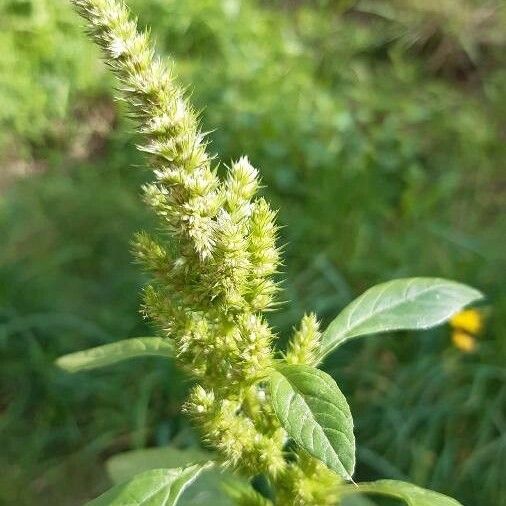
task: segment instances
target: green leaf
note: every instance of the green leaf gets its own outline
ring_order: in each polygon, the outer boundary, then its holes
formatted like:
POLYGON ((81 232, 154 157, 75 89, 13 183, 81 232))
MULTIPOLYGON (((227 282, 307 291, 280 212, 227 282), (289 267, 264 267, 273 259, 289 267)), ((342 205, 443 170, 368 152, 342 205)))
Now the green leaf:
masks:
POLYGON ((348 495, 362 493, 384 495, 396 498, 402 500, 409 506, 462 506, 459 502, 442 494, 422 488, 412 484, 405 482, 393 480, 379 480, 379 481, 367 483, 359 483, 358 486, 346 486, 341 489, 342 495, 348 495))
POLYGON ((321 347, 320 358, 322 358, 349 339, 368 334, 405 329, 426 329, 441 324, 465 306, 483 297, 479 291, 459 283, 439 278, 423 278, 419 277, 394 280, 372 287, 351 303, 336 317, 323 334, 321 347))
POLYGON ((73 353, 59 357, 56 361, 56 365, 69 372, 75 372, 87 370, 112 364, 130 358, 146 356, 160 356, 169 357, 173 356, 173 345, 170 340, 157 337, 139 337, 124 340, 73 353))
POLYGON ((185 466, 193 464, 202 463, 212 460, 213 455, 197 448, 180 449, 168 446, 166 447, 160 447, 129 451, 117 454, 108 459, 106 466, 107 472, 115 484, 120 483, 127 480, 144 471, 160 468, 169 468, 185 466))
MULTIPOLYGON (((141 472, 159 468, 168 468, 206 462, 213 458, 212 454, 196 448, 180 449, 172 447, 160 447, 124 452, 110 458, 106 464, 107 471, 114 483, 120 483, 129 479, 141 472)), ((225 485, 234 486, 244 485, 244 481, 229 472, 214 468, 199 476, 194 484, 186 491, 182 495, 179 501, 180 506, 206 506, 215 504, 222 506, 232 506, 232 501, 225 492, 225 485)))
POLYGON ((343 498, 339 505, 342 506, 377 506, 377 502, 373 502, 365 496, 356 494, 352 495, 350 494, 343 498))
POLYGON ((158 469, 147 471, 137 475, 129 481, 112 488, 97 498, 87 503, 87 506, 171 506, 176 504, 183 491, 194 481, 203 470, 213 465, 210 463, 204 466, 197 464, 185 468, 167 469, 158 469))
POLYGON ((329 375, 317 369, 304 365, 293 365, 279 364, 271 374, 270 386, 273 405, 277 416, 290 437, 309 453, 323 462, 331 469, 346 479, 351 480, 355 464, 355 441, 353 431, 353 421, 347 401, 335 382, 329 375))

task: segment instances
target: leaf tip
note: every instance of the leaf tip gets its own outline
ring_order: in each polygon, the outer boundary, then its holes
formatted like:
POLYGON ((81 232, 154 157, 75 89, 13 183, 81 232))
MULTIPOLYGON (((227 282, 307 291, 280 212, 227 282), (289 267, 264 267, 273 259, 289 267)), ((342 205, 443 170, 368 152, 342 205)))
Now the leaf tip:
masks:
POLYGON ((72 356, 72 354, 68 355, 64 355, 59 357, 55 360, 54 361, 54 365, 58 368, 69 373, 73 373, 77 371, 79 369, 76 369, 73 363, 72 356))

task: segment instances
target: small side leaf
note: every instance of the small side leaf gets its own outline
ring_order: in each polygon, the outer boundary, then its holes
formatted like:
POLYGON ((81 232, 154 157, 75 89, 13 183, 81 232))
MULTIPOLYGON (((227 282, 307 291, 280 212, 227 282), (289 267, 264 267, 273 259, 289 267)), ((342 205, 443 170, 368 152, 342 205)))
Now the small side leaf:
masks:
POLYGON ((329 353, 349 339, 363 335, 403 329, 407 330, 426 329, 441 324, 465 306, 483 297, 479 291, 463 284, 439 278, 424 278, 420 277, 394 280, 372 287, 352 302, 336 317, 323 334, 320 355, 321 360, 329 353))
POLYGON ((173 345, 171 341, 157 337, 139 337, 124 340, 73 353, 59 357, 56 361, 56 365, 69 372, 75 372, 87 370, 112 364, 130 358, 146 356, 160 356, 169 357, 173 356, 173 345))
POLYGON ((341 489, 342 496, 345 496, 360 493, 383 495, 397 498, 404 501, 407 506, 463 506, 458 501, 439 493, 419 487, 415 485, 405 482, 393 480, 379 480, 379 481, 367 483, 359 483, 358 486, 346 486, 341 489))
POLYGON ((329 375, 317 369, 304 365, 291 365, 281 364, 271 373, 270 380, 271 395, 275 412, 281 423, 289 435, 306 451, 323 462, 331 469, 347 480, 351 480, 355 464, 355 441, 353 431, 353 421, 347 401, 335 382, 329 375))
POLYGON ((112 488, 97 498, 87 503, 86 506, 169 506, 176 505, 179 498, 183 492, 198 476, 203 470, 213 465, 210 463, 204 466, 197 464, 185 468, 167 469, 159 469, 147 471, 137 475, 129 481, 112 488))

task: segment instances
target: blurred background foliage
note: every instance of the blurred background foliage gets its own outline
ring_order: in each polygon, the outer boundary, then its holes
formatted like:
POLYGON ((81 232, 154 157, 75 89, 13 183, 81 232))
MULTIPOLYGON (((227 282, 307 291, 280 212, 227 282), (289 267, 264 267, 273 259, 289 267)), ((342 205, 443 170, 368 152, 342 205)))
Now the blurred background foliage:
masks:
MULTIPOLYGON (((151 27, 160 52, 176 57, 176 69, 202 113, 203 124, 224 162, 246 153, 262 173, 266 193, 278 209, 286 257, 283 308, 270 317, 283 340, 305 310, 316 310, 324 323, 368 286, 394 277, 420 275, 442 276, 469 283, 487 293, 485 326, 475 353, 465 354, 452 346, 448 326, 422 334, 383 336, 349 344, 324 364, 350 398, 359 446, 358 479, 401 478, 454 495, 465 505, 506 505, 503 472, 506 462, 506 339, 505 237, 506 85, 506 12, 501 0, 322 0, 318 1, 202 0, 130 0, 141 24, 151 27)), ((129 242, 135 230, 154 226, 139 197, 139 185, 150 177, 134 147, 137 138, 119 103, 112 99, 114 83, 65 0, 2 0, 0 7, 0 369, 0 504, 79 504, 108 485, 103 462, 121 450, 173 444, 183 448, 198 445, 198 437, 178 413, 188 382, 171 364, 148 358, 90 374, 67 375, 55 369, 53 361, 60 354, 118 339, 153 332, 138 314, 139 292, 145 280, 131 259, 129 242)))

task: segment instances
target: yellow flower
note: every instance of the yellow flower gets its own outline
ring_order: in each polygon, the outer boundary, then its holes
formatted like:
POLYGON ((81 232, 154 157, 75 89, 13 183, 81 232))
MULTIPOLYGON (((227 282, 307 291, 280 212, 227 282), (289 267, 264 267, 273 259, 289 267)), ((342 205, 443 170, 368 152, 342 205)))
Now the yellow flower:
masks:
POLYGON ((469 334, 475 335, 479 333, 482 329, 483 325, 483 316, 481 312, 476 309, 469 309, 456 313, 450 320, 450 324, 454 329, 458 329, 465 332, 469 334))
POLYGON ((475 351, 477 347, 477 343, 476 338, 464 331, 457 329, 455 329, 452 334, 452 341, 455 347, 461 351, 465 353, 471 353, 475 351))
POLYGON ((465 353, 471 353, 475 351, 478 345, 476 338, 476 335, 483 329, 483 315, 482 311, 475 309, 468 309, 457 313, 451 318, 449 324, 453 327, 452 336, 452 341, 454 346, 461 351, 465 353))

